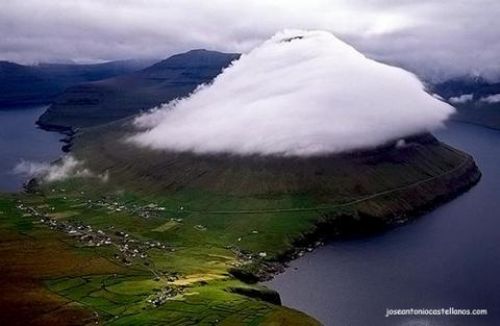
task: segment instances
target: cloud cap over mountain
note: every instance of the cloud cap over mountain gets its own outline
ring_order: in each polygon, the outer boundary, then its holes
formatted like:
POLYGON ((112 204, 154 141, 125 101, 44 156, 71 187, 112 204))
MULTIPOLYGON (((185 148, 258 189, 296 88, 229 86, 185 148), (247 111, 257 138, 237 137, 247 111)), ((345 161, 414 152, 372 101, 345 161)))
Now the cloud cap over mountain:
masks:
POLYGON ((452 107, 428 94, 419 80, 409 72, 371 60, 328 32, 288 30, 279 33, 236 61, 214 80, 212 84, 201 86, 191 96, 167 104, 136 119, 135 124, 144 130, 131 138, 135 143, 156 149, 205 153, 267 154, 290 155, 315 155, 341 152, 373 147, 403 137, 439 127, 453 111, 452 107))

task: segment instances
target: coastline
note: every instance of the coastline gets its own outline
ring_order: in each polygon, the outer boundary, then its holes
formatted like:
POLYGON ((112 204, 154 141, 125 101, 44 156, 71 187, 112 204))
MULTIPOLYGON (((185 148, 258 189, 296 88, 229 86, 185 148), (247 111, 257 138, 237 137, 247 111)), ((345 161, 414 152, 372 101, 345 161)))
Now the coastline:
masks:
POLYGON ((71 150, 72 144, 74 137, 78 130, 71 127, 67 127, 56 125, 47 124, 42 122, 38 119, 35 124, 41 129, 50 132, 56 132, 61 134, 65 136, 65 137, 60 140, 66 145, 63 145, 61 149, 63 153, 69 153, 71 150))
MULTIPOLYGON (((454 186, 450 191, 440 191, 433 194, 433 199, 426 201, 415 201, 411 207, 402 210, 395 214, 388 214, 384 216, 374 216, 358 210, 357 214, 323 215, 320 221, 316 224, 314 229, 307 232, 293 242, 293 247, 279 255, 274 259, 261 262, 257 273, 252 274, 244 270, 232 270, 231 274, 241 280, 251 283, 270 281, 275 276, 285 271, 288 266, 288 263, 312 251, 316 248, 323 245, 327 242, 333 242, 342 238, 357 237, 389 231, 397 227, 402 226, 451 201, 469 190, 479 182, 482 175, 472 156, 460 151, 465 157, 465 163, 462 168, 449 175, 445 176, 443 180, 438 179, 430 180, 430 185, 417 185, 420 191, 424 191, 425 186, 436 187, 432 183, 443 183, 454 186)), ((395 190, 403 196, 404 190, 395 190)), ((370 198, 366 201, 374 200, 376 198, 370 198)))
POLYGON ((53 162, 59 159, 71 140, 69 131, 61 132, 61 129, 57 129, 49 130, 40 126, 36 123, 40 115, 44 113, 47 109, 47 105, 20 105, 13 107, 4 107, 0 108, 2 124, 2 137, 0 155, 3 159, 1 164, 2 172, 1 193, 12 193, 22 191, 24 183, 29 182, 28 175, 28 171, 15 171, 15 167, 22 162, 44 163, 53 162))
MULTIPOLYGON (((450 201, 467 191, 480 181, 481 174, 472 156, 464 152, 440 142, 441 145, 464 156, 464 163, 460 168, 446 173, 438 178, 433 178, 400 188, 387 191, 383 193, 371 195, 343 204, 335 205, 335 208, 346 207, 355 208, 353 212, 338 214, 319 213, 321 217, 313 228, 294 240, 292 247, 272 258, 259 260, 258 266, 251 266, 252 270, 256 267, 257 272, 249 272, 239 268, 235 268, 229 271, 231 275, 247 283, 251 284, 270 280, 276 275, 284 272, 289 262, 311 251, 327 242, 331 242, 341 238, 362 236, 380 232, 384 232, 405 224, 450 201), (381 214, 372 214, 369 208, 363 207, 394 193, 398 193, 400 200, 392 200, 387 206, 386 212, 381 214), (425 188, 433 189, 432 197, 407 200, 401 199, 406 195, 413 197, 425 196, 429 195, 425 188), (418 196, 411 196, 414 192, 418 196)), ((61 149, 66 153, 71 151, 74 139, 79 130, 75 128, 44 123, 38 120, 37 125, 41 128, 48 131, 54 131, 67 135, 62 141, 67 144, 61 149)), ((384 150, 385 146, 379 149, 384 150)))
POLYGON ((436 133, 436 138, 472 155, 482 174, 480 182, 452 201, 426 212, 421 218, 413 219, 400 228, 395 228, 365 236, 340 239, 316 249, 311 253, 290 262, 285 272, 262 284, 279 292, 285 305, 305 312, 328 325, 346 324, 359 325, 398 325, 414 321, 468 326, 472 319, 448 317, 400 317, 389 320, 381 313, 387 307, 445 306, 453 302, 455 306, 469 307, 476 306, 487 308, 491 314, 476 321, 481 324, 498 324, 498 315, 491 313, 500 301, 495 291, 499 286, 496 274, 499 269, 498 230, 498 185, 497 144, 499 135, 497 131, 462 123, 450 122, 445 129, 436 133), (367 307, 362 312, 358 311, 359 306, 367 307), (359 304, 352 305, 353 300, 359 304))
MULTIPOLYGON (((356 199, 351 202, 335 205, 336 208, 343 207, 352 208, 352 212, 340 210, 342 213, 331 214, 318 212, 320 217, 314 228, 300 235, 293 243, 292 247, 276 256, 258 260, 250 268, 257 268, 256 272, 238 268, 229 270, 230 274, 237 279, 249 284, 270 280, 277 274, 284 272, 289 262, 313 250, 327 241, 334 241, 341 238, 361 236, 378 232, 384 232, 415 219, 427 212, 451 200, 465 192, 479 182, 481 174, 472 156, 442 143, 440 144, 464 157, 463 163, 439 176, 421 180, 413 184, 356 199), (385 212, 372 213, 369 206, 378 200, 383 201, 385 212), (395 199, 389 195, 398 194, 395 199), (412 200, 404 199, 409 196, 412 200)), ((42 129, 62 132, 66 135, 64 152, 71 151, 74 138, 78 131, 73 129, 37 123, 42 129)), ((270 295, 262 295, 258 290, 239 294, 248 295, 275 304, 279 301, 279 292, 269 289, 270 295), (271 302, 265 299, 272 298, 271 302)))

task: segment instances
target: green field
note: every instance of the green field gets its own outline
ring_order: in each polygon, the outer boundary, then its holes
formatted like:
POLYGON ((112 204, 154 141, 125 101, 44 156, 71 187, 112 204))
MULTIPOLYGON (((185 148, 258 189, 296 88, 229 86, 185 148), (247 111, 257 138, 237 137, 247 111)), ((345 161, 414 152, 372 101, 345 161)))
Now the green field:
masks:
POLYGON ((4 324, 18 318, 20 309, 26 306, 25 322, 35 324, 80 324, 95 323, 136 325, 316 325, 316 321, 304 314, 279 305, 279 295, 254 283, 257 279, 266 279, 282 268, 282 262, 311 250, 325 238, 341 234, 369 232, 403 221, 465 190, 479 179, 480 174, 470 156, 440 143, 428 135, 408 139, 406 148, 390 146, 367 152, 308 159, 216 156, 201 156, 156 152, 137 148, 122 141, 129 129, 113 125, 83 130, 74 140, 73 154, 96 174, 106 173, 110 177, 106 181, 96 178, 73 178, 53 183, 43 183, 30 193, 0 196, 0 211, 3 239, 0 243, 2 272, 10 282, 3 291, 12 291, 9 284, 34 289, 25 295, 19 295, 17 307, 3 316, 4 324))
MULTIPOLYGON (((69 192, 58 187, 47 195, 35 195, 5 196, 0 201, 0 208, 2 219, 2 233, 16 236, 15 241, 7 241, 5 236, 0 245, 4 254, 1 259, 3 267, 2 272, 13 279, 29 270, 28 279, 41 284, 37 290, 41 298, 55 294, 61 297, 56 307, 73 303, 93 313, 79 321, 83 324, 94 319, 106 324, 119 325, 249 325, 266 324, 315 325, 315 321, 300 313, 260 299, 265 298, 269 291, 256 285, 245 284, 227 273, 230 268, 249 262, 234 248, 225 248, 219 244, 225 242, 209 230, 213 224, 202 230, 194 228, 195 221, 175 222, 175 227, 160 231, 156 229, 169 219, 172 212, 151 213, 152 217, 140 217, 132 208, 134 201, 123 201, 127 196, 113 198, 113 202, 119 202, 121 207, 127 207, 126 212, 117 212, 113 209, 89 207, 90 197, 69 192), (18 247, 25 247, 27 242, 19 234, 29 237, 29 241, 48 249, 41 250, 33 257, 21 251, 17 257, 18 247), (77 258, 57 260, 43 270, 38 267, 48 258, 75 254, 77 258), (249 287, 258 297, 241 294, 249 287), (51 246, 47 242, 48 237, 57 240, 57 246, 51 246), (12 265, 15 272, 9 273, 9 268, 5 264, 12 265), (81 258, 83 262, 74 263, 81 258)), ((23 316, 32 324, 45 324, 45 320, 57 320, 60 309, 47 311, 41 307, 41 312, 23 316), (54 319, 47 319, 47 314, 55 314, 54 319)), ((30 298, 26 305, 43 305, 30 298)), ((1 318, 10 323, 13 316, 5 315, 1 318)))

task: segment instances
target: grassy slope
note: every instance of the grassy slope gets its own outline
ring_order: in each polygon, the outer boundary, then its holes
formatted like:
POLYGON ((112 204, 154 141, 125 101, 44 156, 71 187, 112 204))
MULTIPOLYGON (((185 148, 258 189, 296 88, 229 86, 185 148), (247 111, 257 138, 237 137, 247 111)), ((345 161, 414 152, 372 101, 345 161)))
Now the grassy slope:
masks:
POLYGON ((210 156, 195 156, 188 154, 172 154, 141 149, 123 142, 125 132, 115 124, 88 131, 75 139, 76 155, 82 157, 93 171, 100 172, 109 171, 111 183, 106 186, 114 190, 126 190, 134 193, 136 197, 150 199, 165 206, 174 214, 179 213, 179 207, 183 207, 182 215, 190 225, 204 225, 209 231, 201 235, 187 227, 184 237, 178 232, 165 232, 166 236, 181 242, 207 243, 221 247, 236 245, 242 249, 254 252, 265 251, 273 256, 289 251, 294 241, 312 229, 320 217, 331 215, 367 215, 386 223, 399 219, 409 212, 426 208, 435 199, 440 200, 453 190, 472 184, 480 177, 471 157, 436 141, 432 136, 424 136, 408 141, 408 146, 401 149, 390 147, 360 154, 304 159, 284 158, 268 159, 257 157, 249 158, 210 156))
POLYGON ((1 196, 0 201, 0 271, 2 275, 0 303, 1 310, 0 325, 54 325, 83 324, 95 320, 95 316, 89 311, 78 305, 73 304, 71 299, 65 298, 50 291, 43 285, 44 279, 64 277, 72 277, 77 274, 92 276, 104 273, 115 273, 124 269, 117 264, 112 263, 87 249, 73 249, 65 237, 41 227, 33 220, 24 216, 20 210, 15 207, 19 204, 14 196, 1 196))
MULTIPOLYGON (((260 273, 300 244, 309 247, 312 235, 326 229, 330 233, 352 231, 357 232, 367 226, 388 224, 405 219, 405 215, 425 209, 472 185, 480 176, 471 157, 438 142, 429 135, 408 140, 408 147, 397 149, 391 146, 364 153, 309 159, 271 159, 162 153, 136 148, 122 142, 128 131, 126 124, 115 123, 80 132, 74 140, 73 152, 95 173, 109 172, 109 182, 92 179, 74 179, 43 186, 42 193, 18 196, 24 206, 36 207, 39 214, 73 225, 85 224, 111 235, 118 231, 127 233, 138 244, 161 242, 164 246, 141 249, 147 257, 129 257, 125 263, 118 245, 90 247, 63 231, 51 230, 45 224, 35 223, 40 218, 16 208, 15 198, 3 198, 1 208, 12 233, 26 232, 32 240, 43 245, 51 237, 61 238, 68 253, 107 260, 95 267, 120 269, 90 273, 84 269, 69 269, 61 263, 62 270, 52 274, 36 273, 29 279, 39 283, 43 280, 46 288, 37 288, 44 293, 58 293, 46 304, 57 307, 56 300, 68 300, 86 308, 87 318, 99 316, 100 320, 109 324, 230 325, 315 325, 315 321, 303 314, 262 300, 257 297, 275 298, 274 294, 255 285, 246 284, 230 275, 231 270, 260 273), (146 301, 172 288, 179 292, 157 308, 146 301), (145 209, 151 204, 163 209, 145 209)), ((9 259, 9 266, 25 266, 23 258, 9 259)), ((13 247, 1 240, 0 246, 14 252, 13 247)), ((43 251, 40 257, 52 255, 43 251)), ((50 315, 63 317, 57 311, 50 315)), ((16 246, 26 243, 21 238, 16 246)))
MULTIPOLYGON (((265 289, 247 285, 230 277, 227 273, 228 268, 238 263, 236 255, 232 250, 200 244, 194 245, 168 242, 168 248, 149 248, 145 250, 148 258, 132 257, 128 265, 115 256, 121 253, 113 240, 113 245, 96 247, 72 237, 66 232, 52 229, 40 221, 42 216, 55 219, 58 223, 77 224, 83 222, 111 235, 119 230, 126 232, 137 244, 154 239, 163 240, 162 232, 152 231, 163 225, 170 214, 156 215, 146 219, 128 210, 119 213, 113 209, 92 206, 89 201, 95 203, 100 197, 61 187, 75 186, 74 181, 53 186, 44 194, 0 197, 0 209, 2 237, 0 243, 3 296, 0 300, 2 324, 79 325, 90 323, 97 318, 102 322, 113 325, 210 325, 214 324, 229 325, 316 325, 315 321, 304 315, 295 311, 230 291, 234 288, 253 288, 260 293, 265 293, 265 289), (157 308, 147 301, 165 290, 172 288, 179 290, 178 294, 157 308), (35 208, 37 214, 28 212, 21 207, 35 208)), ((117 196, 108 200, 131 208, 132 202, 117 196)))

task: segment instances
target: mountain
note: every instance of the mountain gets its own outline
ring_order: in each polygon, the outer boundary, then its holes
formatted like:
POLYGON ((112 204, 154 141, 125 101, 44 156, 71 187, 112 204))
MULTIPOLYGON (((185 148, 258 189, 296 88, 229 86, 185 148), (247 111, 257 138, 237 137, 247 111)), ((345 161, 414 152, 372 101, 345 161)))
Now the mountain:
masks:
POLYGON ((455 120, 482 125, 489 128, 500 129, 500 82, 490 82, 482 78, 466 76, 466 77, 449 80, 432 86, 432 91, 447 100, 456 107, 457 112, 453 118, 455 120))
POLYGON ((193 50, 182 54, 175 55, 140 71, 124 76, 120 76, 100 81, 87 83, 69 88, 60 96, 54 102, 40 119, 38 123, 44 128, 74 128, 94 126, 130 116, 180 97, 187 96, 199 85, 210 81, 234 60, 238 58, 240 54, 225 53, 203 50, 193 50))
MULTIPOLYGON (((35 271, 27 281, 18 278, 11 282, 16 285, 43 280, 54 294, 64 295, 64 301, 84 302, 90 316, 101 318, 103 323, 119 321, 123 324, 151 324, 160 320, 165 324, 196 324, 210 323, 235 324, 318 325, 311 318, 279 305, 279 294, 249 283, 268 278, 282 268, 282 263, 318 246, 325 238, 379 231, 404 222, 420 213, 454 197, 474 185, 481 175, 471 156, 442 143, 428 133, 391 141, 376 148, 355 152, 308 157, 268 155, 205 154, 159 151, 122 141, 137 130, 131 122, 137 112, 190 93, 201 83, 210 81, 238 55, 197 50, 175 56, 133 74, 77 86, 67 90, 39 120, 46 128, 79 127, 71 139, 71 155, 85 166, 86 173, 80 173, 81 178, 70 178, 51 183, 31 181, 27 188, 32 193, 22 201, 5 200, 2 207, 13 211, 21 206, 28 214, 15 214, 12 223, 27 233, 30 213, 36 223, 37 235, 41 234, 39 212, 51 217, 41 219, 52 228, 50 235, 60 231, 62 241, 37 255, 13 255, 21 248, 33 248, 33 244, 9 241, 3 257, 12 272, 7 277, 24 273, 26 266, 37 267, 48 259, 53 267, 50 274, 39 268, 29 268, 35 271), (89 263, 82 265, 76 257, 85 257, 89 263), (76 252, 75 258, 66 254, 70 249, 76 252), (73 263, 63 271, 64 261, 73 263), (82 297, 82 293, 92 293, 92 298, 82 297), (17 264, 11 257, 22 257, 17 264), (74 240, 66 237, 76 233, 74 240)), ((22 290, 17 309, 31 303, 22 290)), ((24 236, 28 240, 35 242, 37 238, 24 236)))
POLYGON ((125 74, 142 69, 152 63, 149 61, 127 60, 129 61, 116 61, 107 63, 82 65, 72 64, 56 64, 22 65, 5 61, 0 61, 0 109, 5 107, 46 104, 51 102, 55 97, 63 92, 68 87, 76 85, 80 83, 94 81, 125 74))
POLYGON ((41 315, 64 320, 59 324, 73 324, 63 317, 76 316, 87 324, 91 322, 133 324, 153 324, 159 320, 166 325, 199 325, 206 321, 229 325, 319 325, 313 318, 279 305, 279 294, 254 284, 258 279, 266 279, 283 268, 283 262, 311 251, 325 239, 375 232, 406 221, 421 212, 447 200, 471 187, 481 176, 471 156, 443 144, 428 134, 405 138, 404 145, 391 143, 379 148, 359 152, 315 157, 218 155, 156 151, 121 141, 133 131, 129 118, 104 125, 80 129, 73 137, 72 155, 85 162, 87 178, 72 178, 53 183, 30 182, 33 186, 30 196, 0 199, 2 211, 20 212, 0 219, 17 238, 5 231, 0 241, 5 293, 16 293, 15 306, 9 305, 13 298, 7 295, 0 302, 9 310, 1 316, 9 322, 22 315, 27 324, 41 315), (33 293, 44 298, 50 293, 52 301, 33 301, 33 293), (67 301, 86 305, 63 305, 67 311, 58 308, 67 301), (82 293, 92 293, 91 299, 82 298, 82 293), (14 288, 31 290, 15 292, 14 288))
POLYGON ((352 207, 385 221, 402 218, 410 212, 414 212, 458 193, 476 182, 480 174, 471 156, 442 143, 429 134, 416 135, 405 139, 405 144, 401 147, 394 142, 390 142, 377 148, 347 153, 307 157, 260 155, 198 154, 187 152, 159 151, 138 147, 122 140, 135 131, 129 121, 117 121, 107 125, 84 129, 77 133, 73 140, 72 153, 86 162, 87 166, 96 173, 109 173, 109 186, 113 185, 148 195, 160 194, 172 198, 178 197, 178 202, 189 202, 190 207, 199 211, 222 211, 228 209, 243 210, 253 208, 267 208, 287 206, 299 208, 309 206, 328 209, 338 204, 352 202, 352 207))

